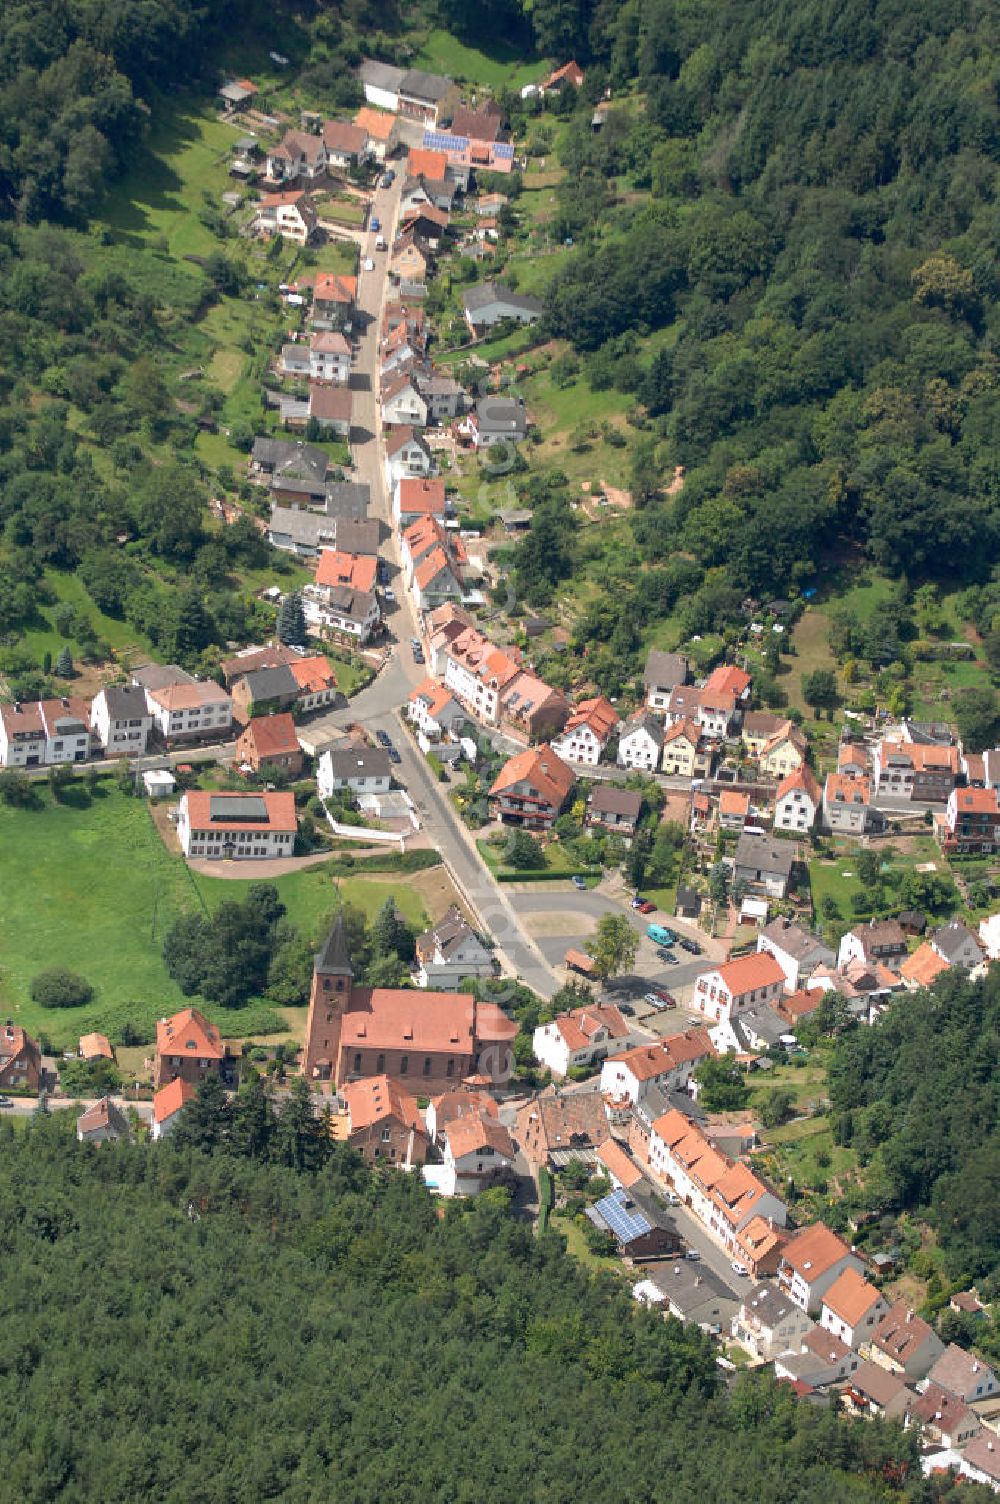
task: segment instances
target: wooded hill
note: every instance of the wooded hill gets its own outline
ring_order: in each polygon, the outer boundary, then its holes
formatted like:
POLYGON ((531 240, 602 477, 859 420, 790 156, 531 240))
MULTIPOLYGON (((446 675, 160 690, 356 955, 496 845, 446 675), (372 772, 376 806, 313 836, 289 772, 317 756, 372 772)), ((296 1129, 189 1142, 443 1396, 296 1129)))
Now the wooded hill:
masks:
POLYGON ((948 1499, 951 1483, 921 1480, 912 1438, 876 1421, 849 1424, 762 1378, 740 1378, 730 1394, 719 1384, 709 1339, 646 1311, 567 1257, 557 1234, 536 1237, 508 1213, 503 1191, 438 1211, 417 1177, 370 1174, 349 1151, 318 1145, 294 1098, 287 1125, 262 1149, 252 1103, 239 1111, 240 1135, 211 1154, 180 1144, 86 1148, 75 1144, 70 1113, 38 1118, 25 1133, 0 1123, 0 1242, 6 1313, 0 1356, 0 1425, 5 1441, 0 1500, 188 1504, 256 1504, 260 1499, 392 1501, 544 1500, 547 1504, 668 1498, 675 1504, 732 1504, 778 1498, 800 1504, 948 1499))

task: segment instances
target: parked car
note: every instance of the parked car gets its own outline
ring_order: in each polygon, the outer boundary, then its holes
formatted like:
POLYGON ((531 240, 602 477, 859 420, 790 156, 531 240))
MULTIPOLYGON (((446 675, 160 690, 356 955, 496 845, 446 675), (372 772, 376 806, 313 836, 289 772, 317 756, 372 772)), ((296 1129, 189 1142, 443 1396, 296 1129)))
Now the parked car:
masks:
POLYGON ((657 946, 669 946, 673 944, 676 937, 673 931, 667 927, 654 923, 647 925, 646 935, 657 946))
POLYGON ((385 601, 391 603, 395 603, 396 597, 393 589, 389 587, 384 587, 383 594, 385 601))
POLYGON ((399 752, 394 746, 390 746, 387 750, 390 761, 393 765, 398 765, 401 761, 401 757, 399 752))
POLYGON ((418 645, 412 649, 413 662, 417 664, 423 664, 425 660, 422 646, 418 645))
POLYGON ((644 900, 638 907, 640 912, 647 915, 656 911, 656 904, 648 900, 644 900))
POLYGON ((664 947, 658 947, 656 953, 659 959, 670 965, 675 959, 671 951, 664 947))
POLYGON ((655 1010, 659 1011, 663 1006, 660 998, 658 994, 652 991, 644 994, 644 1001, 648 1004, 655 1010))
POLYGON ((690 954, 699 954, 701 949, 700 945, 696 942, 680 934, 677 939, 677 944, 683 949, 690 954))
POLYGON ((634 909, 640 909, 643 904, 648 901, 638 893, 630 900, 630 906, 634 909))
POLYGON ((9 1108, 13 1106, 12 1100, 8 1096, 4 1095, 0 1097, 0 1108, 9 1108))
POLYGON ((364 262, 364 270, 367 272, 373 272, 375 265, 374 261, 371 257, 367 257, 364 262))
POLYGON ((679 1207, 681 1204, 681 1199, 675 1192, 667 1192, 664 1198, 667 1204, 672 1207, 679 1207))
POLYGON ((701 1254, 697 1249, 689 1248, 685 1251, 684 1258, 689 1261, 701 1261, 701 1254))
POLYGON ((389 748, 392 744, 392 740, 388 733, 380 729, 375 731, 376 741, 384 748, 389 748))
POLYGON ((577 890, 585 891, 588 886, 584 877, 578 874, 574 874, 571 879, 574 886, 577 890))
POLYGON ((668 951, 666 951, 663 958, 668 965, 676 965, 680 964, 677 956, 668 951))
POLYGON ((661 1006, 667 1009, 675 1009, 677 1005, 676 1001, 671 994, 664 989, 660 988, 654 988, 653 991, 658 998, 661 1006))
POLYGON ((370 225, 370 229, 374 232, 380 231, 381 225, 379 218, 373 216, 370 225))
POLYGON ((630 1017, 634 1016, 634 1008, 626 1003, 622 1002, 617 1004, 618 1010, 622 1015, 630 1017))
POLYGON ((384 188, 390 188, 395 178, 395 172, 391 169, 384 172, 381 182, 381 186, 384 188))
POLYGON ((735 1260, 731 1262, 731 1268, 739 1277, 748 1278, 750 1274, 749 1268, 745 1265, 735 1260))

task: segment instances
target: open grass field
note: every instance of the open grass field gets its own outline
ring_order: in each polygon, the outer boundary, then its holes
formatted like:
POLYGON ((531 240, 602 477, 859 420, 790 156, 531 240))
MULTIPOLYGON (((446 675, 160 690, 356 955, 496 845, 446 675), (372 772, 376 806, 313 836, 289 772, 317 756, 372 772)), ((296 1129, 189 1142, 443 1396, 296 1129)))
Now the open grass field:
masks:
POLYGON ((217 239, 198 219, 207 195, 216 206, 224 192, 232 187, 227 161, 229 149, 240 133, 240 126, 222 123, 198 101, 153 100, 153 124, 131 171, 113 187, 102 206, 99 218, 113 232, 130 242, 152 245, 165 241, 172 256, 205 255, 219 248, 217 239))
MULTIPOLYGON (((154 827, 146 803, 122 794, 111 780, 102 780, 92 796, 82 783, 72 787, 66 803, 55 803, 45 783, 38 786, 40 805, 35 809, 0 809, 0 1009, 35 1036, 44 1031, 57 1049, 74 1044, 81 1033, 96 1029, 116 1040, 127 1022, 152 1035, 156 1019, 190 1003, 170 977, 162 958, 162 941, 171 924, 183 913, 213 910, 221 901, 242 899, 247 883, 258 879, 251 869, 239 881, 193 875, 180 857, 168 853, 154 827), (64 966, 85 976, 96 987, 93 1002, 76 1010, 42 1010, 30 998, 31 977, 49 966, 64 966)), ((332 879, 323 867, 293 872, 275 881, 291 920, 308 936, 320 936, 339 902, 353 902, 372 918, 390 895, 403 915, 421 929, 428 923, 421 891, 404 877, 332 879)), ((260 1032, 275 1011, 262 1001, 238 1010, 205 1009, 230 1038, 260 1032)))
POLYGON ((541 79, 548 72, 543 62, 523 62, 523 48, 499 48, 489 53, 465 44, 444 29, 435 29, 427 33, 412 66, 447 75, 458 81, 484 85, 496 91, 505 86, 518 89, 527 83, 541 79))
POLYGON ((0 1001, 6 1013, 34 1034, 44 1030, 57 1046, 72 1044, 84 1031, 97 1028, 114 1038, 127 1020, 151 1029, 157 1018, 184 1005, 183 995, 167 973, 161 954, 162 939, 171 922, 198 903, 185 866, 167 853, 151 822, 145 804, 122 794, 107 780, 91 800, 82 785, 70 791, 75 802, 56 805, 44 784, 39 786, 41 807, 32 811, 0 807, 0 951, 0 1001), (38 972, 54 964, 80 972, 96 987, 93 1003, 74 1010, 41 1010, 30 998, 30 980, 38 972))

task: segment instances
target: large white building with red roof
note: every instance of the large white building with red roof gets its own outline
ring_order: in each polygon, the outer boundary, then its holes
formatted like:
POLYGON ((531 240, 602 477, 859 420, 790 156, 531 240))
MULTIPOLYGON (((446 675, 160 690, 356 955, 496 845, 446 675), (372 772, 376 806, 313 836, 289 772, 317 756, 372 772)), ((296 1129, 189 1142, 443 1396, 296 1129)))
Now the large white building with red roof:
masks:
POLYGON ((652 1087, 663 1091, 686 1088, 696 1066, 716 1053, 706 1029, 695 1027, 678 1034, 649 1043, 639 1044, 616 1055, 603 1064, 601 1076, 601 1091, 615 1103, 629 1102, 634 1106, 644 1101, 652 1087))
POLYGON ((178 809, 177 832, 184 856, 214 859, 270 859, 293 856, 297 826, 294 793, 287 791, 242 794, 192 790, 183 795, 178 809))
POLYGON ((774 1004, 783 992, 785 985, 785 974, 775 957, 766 951, 746 955, 724 963, 701 974, 695 982, 692 1006, 714 1022, 727 1021, 743 1012, 764 1004, 774 1004))

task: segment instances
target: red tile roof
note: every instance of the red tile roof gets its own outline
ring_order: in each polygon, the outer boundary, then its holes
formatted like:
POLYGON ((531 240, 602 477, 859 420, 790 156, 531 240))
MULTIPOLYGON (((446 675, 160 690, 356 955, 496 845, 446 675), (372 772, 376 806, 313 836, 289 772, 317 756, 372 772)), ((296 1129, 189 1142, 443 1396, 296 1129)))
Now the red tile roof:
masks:
POLYGON ((178 1077, 156 1092, 153 1098, 153 1114, 156 1122, 161 1123, 171 1117, 196 1095, 196 1087, 179 1076, 178 1077))
POLYGON ((823 1298, 823 1304, 850 1326, 856 1326, 881 1298, 879 1291, 856 1270, 849 1267, 840 1274, 823 1298))
POLYGON ((643 1174, 630 1157, 615 1141, 609 1138, 597 1147, 596 1153, 599 1160, 626 1190, 643 1181, 643 1174))
POLYGON ((433 517, 443 515, 445 511, 445 483, 443 478, 402 477, 399 482, 399 505, 402 513, 419 513, 421 517, 426 516, 433 517))
POLYGON ((313 290, 313 302, 334 302, 353 306, 357 291, 357 277, 328 272, 321 272, 316 274, 313 290))
POLYGON ((374 557, 351 554, 335 549, 323 548, 317 563, 314 579, 316 584, 322 586, 345 585, 357 590, 371 593, 375 589, 378 560, 374 557))
POLYGON ((559 809, 572 789, 575 777, 572 771, 558 756, 547 743, 534 748, 529 748, 511 758, 500 771, 490 790, 490 795, 497 795, 524 781, 552 808, 559 809))
POLYGON ((784 1250, 784 1260, 809 1283, 831 1268, 841 1259, 851 1253, 848 1245, 822 1222, 816 1222, 800 1229, 789 1241, 784 1250))
POLYGON ((78 1049, 80 1057, 86 1060, 102 1058, 113 1060, 114 1054, 111 1044, 107 1037, 99 1033, 89 1033, 80 1037, 78 1049))
POLYGON ((300 751, 293 716, 288 712, 267 716, 255 717, 250 720, 240 738, 251 744, 258 758, 266 758, 300 751))
POLYGON ((766 952, 755 952, 724 963, 715 968, 725 987, 734 997, 778 983, 784 983, 784 973, 774 956, 766 952))
POLYGON ((407 1127, 423 1133, 424 1129, 417 1099, 398 1082, 383 1074, 342 1085, 340 1093, 347 1107, 352 1134, 391 1118, 407 1127))
POLYGON ((326 658, 320 654, 294 660, 289 665, 292 673, 301 689, 307 693, 319 693, 328 689, 337 689, 337 676, 326 658))
POLYGON ((517 1151, 507 1129, 493 1116, 486 1114, 471 1114, 451 1119, 445 1124, 444 1135, 455 1160, 489 1147, 496 1154, 511 1160, 517 1151))
POLYGON ((249 831, 266 831, 295 832, 297 828, 294 794, 286 791, 260 793, 258 797, 264 802, 267 814, 267 822, 219 818, 217 812, 225 807, 225 801, 232 800, 242 802, 247 795, 197 790, 191 790, 182 797, 187 804, 188 822, 192 831, 209 829, 234 832, 249 831), (213 803, 216 813, 213 819, 213 803))
POLYGON ((222 1059, 225 1053, 219 1029, 209 1022, 200 1011, 194 1008, 186 1008, 172 1016, 158 1021, 156 1032, 156 1046, 158 1055, 189 1055, 194 1058, 205 1059, 222 1059))
POLYGON ((800 789, 807 794, 814 804, 818 806, 821 801, 820 789, 811 769, 804 764, 780 781, 777 787, 775 798, 777 803, 788 794, 800 789))

